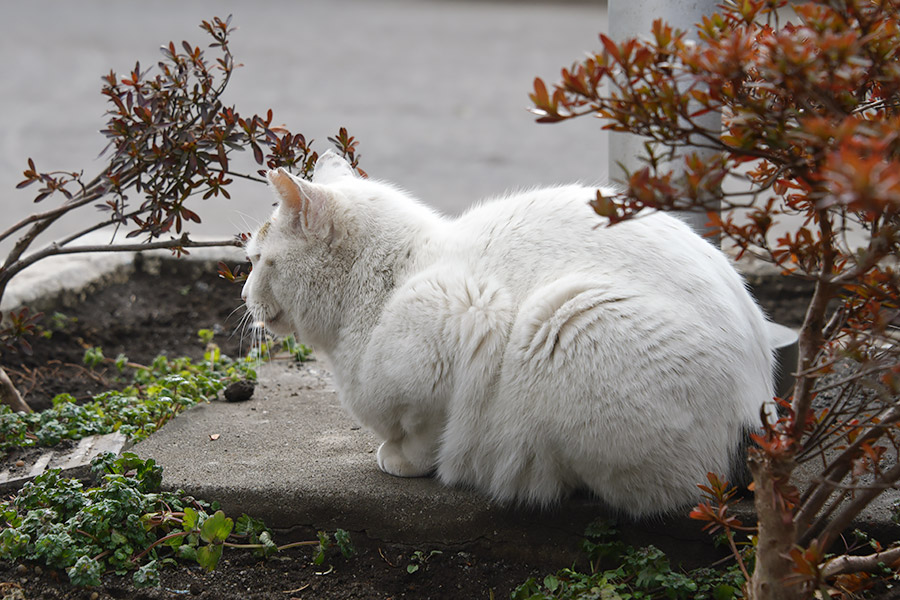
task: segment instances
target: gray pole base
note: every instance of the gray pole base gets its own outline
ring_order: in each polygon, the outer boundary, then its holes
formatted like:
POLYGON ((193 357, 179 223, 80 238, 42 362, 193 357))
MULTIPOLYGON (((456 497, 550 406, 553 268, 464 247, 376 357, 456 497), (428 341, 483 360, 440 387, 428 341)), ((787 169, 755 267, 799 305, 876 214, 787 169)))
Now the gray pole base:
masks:
POLYGON ((769 342, 775 356, 776 369, 775 380, 775 392, 778 397, 785 398, 791 391, 795 381, 793 372, 797 365, 798 353, 798 334, 794 330, 782 325, 770 321, 767 325, 769 342))

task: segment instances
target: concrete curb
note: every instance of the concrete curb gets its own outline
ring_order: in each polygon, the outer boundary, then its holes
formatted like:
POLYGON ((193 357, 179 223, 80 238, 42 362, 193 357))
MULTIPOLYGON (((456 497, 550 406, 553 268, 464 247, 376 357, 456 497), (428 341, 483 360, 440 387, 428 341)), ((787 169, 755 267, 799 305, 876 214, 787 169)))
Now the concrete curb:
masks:
POLYGON ((106 452, 111 452, 117 455, 131 446, 124 435, 118 432, 109 434, 89 436, 80 440, 70 448, 55 449, 42 453, 34 461, 22 460, 20 464, 12 463, 0 472, 0 494, 7 494, 15 492, 27 482, 49 470, 58 468, 62 477, 85 479, 90 477, 90 462, 97 456, 106 452))
MULTIPOLYGON (((213 263, 220 261, 242 262, 245 258, 243 250, 235 247, 190 249, 190 254, 179 259, 174 259, 168 250, 83 253, 53 256, 43 259, 20 272, 10 281, 0 304, 0 312, 5 312, 27 306, 34 312, 56 308, 64 308, 81 302, 92 292, 111 284, 126 282, 136 268, 151 272, 158 267, 160 260, 182 260, 201 263, 213 263)), ((96 233, 84 238, 84 245, 106 244, 109 240, 109 234, 96 233)), ((205 241, 201 236, 196 241, 205 241)))
MULTIPOLYGON (((357 426, 341 407, 328 375, 317 362, 300 364, 277 359, 260 366, 258 387, 252 399, 242 403, 215 402, 192 408, 134 447, 135 452, 164 466, 163 487, 171 490, 182 489, 198 497, 218 500, 227 514, 238 516, 245 511, 277 529, 303 532, 344 528, 380 542, 427 543, 448 547, 479 546, 496 556, 539 562, 570 563, 580 557, 578 542, 586 526, 598 517, 613 517, 601 503, 578 497, 547 510, 528 510, 496 505, 474 491, 445 487, 433 478, 400 479, 379 471, 374 454, 379 444, 373 435, 357 426)), ((723 557, 727 552, 716 550, 697 524, 683 515, 642 523, 621 523, 622 538, 635 545, 653 544, 692 566, 723 557)))

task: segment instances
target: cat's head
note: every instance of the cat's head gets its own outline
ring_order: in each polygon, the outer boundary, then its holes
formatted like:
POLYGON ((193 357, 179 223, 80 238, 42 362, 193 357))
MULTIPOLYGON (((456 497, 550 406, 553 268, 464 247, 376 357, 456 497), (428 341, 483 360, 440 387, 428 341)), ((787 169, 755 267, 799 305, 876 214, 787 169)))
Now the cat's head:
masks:
POLYGON ((355 220, 349 208, 350 201, 340 189, 342 180, 355 180, 356 176, 349 163, 330 151, 322 155, 316 165, 312 182, 304 180, 280 168, 266 173, 279 204, 269 219, 253 233, 244 248, 253 267, 241 294, 256 324, 277 335, 297 334, 310 341, 323 335, 335 317, 331 303, 338 302, 337 289, 350 267, 352 248, 349 238, 355 220))
POLYGON ((394 257, 409 246, 405 239, 441 217, 390 185, 360 177, 346 160, 328 150, 317 161, 312 181, 306 181, 280 169, 269 171, 267 177, 279 204, 271 216, 251 237, 245 248, 253 267, 242 295, 254 320, 276 335, 297 334, 303 341, 323 350, 336 343, 335 336, 346 319, 367 317, 387 296, 393 286, 394 257))

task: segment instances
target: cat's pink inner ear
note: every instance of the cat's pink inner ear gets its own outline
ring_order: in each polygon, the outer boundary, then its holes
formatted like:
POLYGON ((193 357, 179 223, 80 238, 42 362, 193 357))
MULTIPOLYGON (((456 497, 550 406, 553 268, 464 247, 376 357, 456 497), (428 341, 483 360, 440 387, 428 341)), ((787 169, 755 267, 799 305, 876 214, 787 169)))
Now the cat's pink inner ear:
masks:
POLYGON ((267 178, 276 191, 282 203, 293 212, 299 212, 303 210, 304 200, 300 188, 291 176, 280 168, 276 170, 271 170, 267 172, 267 178))
POLYGON ((326 209, 329 193, 324 187, 302 180, 295 179, 281 168, 275 171, 268 171, 267 176, 281 200, 280 212, 286 215, 290 222, 299 227, 301 231, 314 234, 319 229, 325 226, 327 220, 326 209))

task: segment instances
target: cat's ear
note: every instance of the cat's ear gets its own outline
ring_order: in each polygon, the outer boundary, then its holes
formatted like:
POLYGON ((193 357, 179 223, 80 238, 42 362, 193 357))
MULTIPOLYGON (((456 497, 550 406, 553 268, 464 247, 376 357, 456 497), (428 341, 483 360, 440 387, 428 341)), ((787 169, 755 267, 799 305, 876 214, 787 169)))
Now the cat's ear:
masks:
POLYGON ((354 170, 346 160, 332 150, 326 150, 317 160, 312 178, 313 182, 325 184, 333 183, 341 179, 355 176, 354 170))
POLYGON ((333 216, 334 194, 327 187, 293 177, 283 169, 267 171, 267 178, 280 200, 279 215, 301 234, 322 239, 329 243, 334 241, 336 234, 333 216))

